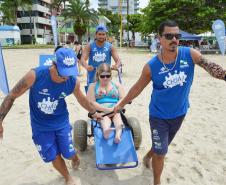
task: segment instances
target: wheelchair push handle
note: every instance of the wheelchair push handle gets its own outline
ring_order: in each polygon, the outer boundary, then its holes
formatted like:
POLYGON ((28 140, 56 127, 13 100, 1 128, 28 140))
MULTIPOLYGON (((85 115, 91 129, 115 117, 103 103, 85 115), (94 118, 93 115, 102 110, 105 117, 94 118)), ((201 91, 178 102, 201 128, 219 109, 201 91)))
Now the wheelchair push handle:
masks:
MULTIPOLYGON (((94 113, 88 113, 88 117, 92 119, 93 119, 93 115, 97 112, 99 113, 103 112, 98 110, 94 113)), ((112 111, 110 112, 102 115, 102 117, 104 117, 110 115, 114 113, 114 111, 112 111)), ((119 112, 125 113, 125 109, 123 109, 119 112)))
MULTIPOLYGON (((110 115, 114 113, 114 111, 112 111, 103 115, 101 116, 104 117, 110 115)), ((121 109, 123 110, 120 110, 120 112, 125 113, 125 109, 121 109)))

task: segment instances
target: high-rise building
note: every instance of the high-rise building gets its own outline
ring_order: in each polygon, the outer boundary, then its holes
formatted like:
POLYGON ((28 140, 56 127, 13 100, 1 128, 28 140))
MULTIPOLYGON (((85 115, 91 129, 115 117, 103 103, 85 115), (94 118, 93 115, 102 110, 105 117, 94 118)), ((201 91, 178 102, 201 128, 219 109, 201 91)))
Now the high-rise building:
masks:
POLYGON ((32 0, 33 2, 31 11, 22 9, 23 8, 19 8, 17 14, 17 22, 19 27, 21 31, 21 42, 24 43, 31 43, 32 40, 36 42, 37 43, 44 43, 42 44, 50 43, 52 39, 51 22, 50 20, 51 16, 50 6, 51 4, 51 0, 32 0))
POLYGON ((128 1, 128 13, 131 14, 137 14, 139 9, 139 1, 137 0, 102 0, 98 0, 98 7, 100 8, 107 9, 113 12, 113 13, 117 13, 122 14, 124 20, 127 14, 127 1, 128 1))

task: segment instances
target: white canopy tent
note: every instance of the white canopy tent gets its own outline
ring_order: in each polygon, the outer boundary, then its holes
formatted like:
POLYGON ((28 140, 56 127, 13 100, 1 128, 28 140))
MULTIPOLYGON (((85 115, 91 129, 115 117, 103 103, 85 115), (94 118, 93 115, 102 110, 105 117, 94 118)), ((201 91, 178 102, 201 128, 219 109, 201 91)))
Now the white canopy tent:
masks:
POLYGON ((1 45, 5 46, 9 45, 20 44, 21 42, 20 30, 18 26, 14 26, 4 25, 5 26, 0 26, 0 39, 1 45))

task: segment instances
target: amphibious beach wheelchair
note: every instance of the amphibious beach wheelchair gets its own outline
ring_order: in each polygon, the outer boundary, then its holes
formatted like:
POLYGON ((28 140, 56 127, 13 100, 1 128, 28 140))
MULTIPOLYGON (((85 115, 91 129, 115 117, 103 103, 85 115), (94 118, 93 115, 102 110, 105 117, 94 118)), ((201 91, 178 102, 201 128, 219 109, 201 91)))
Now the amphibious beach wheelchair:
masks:
MULTIPOLYGON (((102 129, 99 123, 91 118, 91 119, 87 121, 83 120, 77 120, 74 124, 73 130, 73 134, 74 138, 73 139, 75 147, 80 151, 85 151, 87 147, 87 141, 89 137, 94 137, 95 150, 96 156, 96 167, 101 170, 109 170, 127 168, 135 168, 138 164, 138 160, 136 152, 139 148, 142 140, 141 128, 138 120, 134 117, 126 117, 124 113, 120 112, 124 125, 121 137, 121 143, 114 143, 115 131, 111 132, 108 139, 104 139, 102 129)), ((118 71, 119 82, 121 83, 121 77, 120 70, 116 70, 118 71)), ((109 113, 102 116, 106 116, 113 113, 109 113)))

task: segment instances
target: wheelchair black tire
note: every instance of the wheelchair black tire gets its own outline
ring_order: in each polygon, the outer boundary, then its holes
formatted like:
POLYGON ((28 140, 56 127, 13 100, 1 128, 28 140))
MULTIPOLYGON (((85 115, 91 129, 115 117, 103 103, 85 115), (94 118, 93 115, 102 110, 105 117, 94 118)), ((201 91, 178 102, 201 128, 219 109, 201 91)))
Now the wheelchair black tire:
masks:
POLYGON ((138 118, 132 117, 128 117, 127 120, 129 126, 132 130, 132 134, 135 147, 136 150, 138 150, 141 144, 142 138, 142 134, 139 122, 137 119, 138 118))
POLYGON ((82 152, 83 151, 85 151, 87 147, 87 122, 83 120, 77 120, 76 122, 75 120, 73 131, 73 135, 74 133, 73 138, 74 144, 76 148, 77 149, 82 152))

